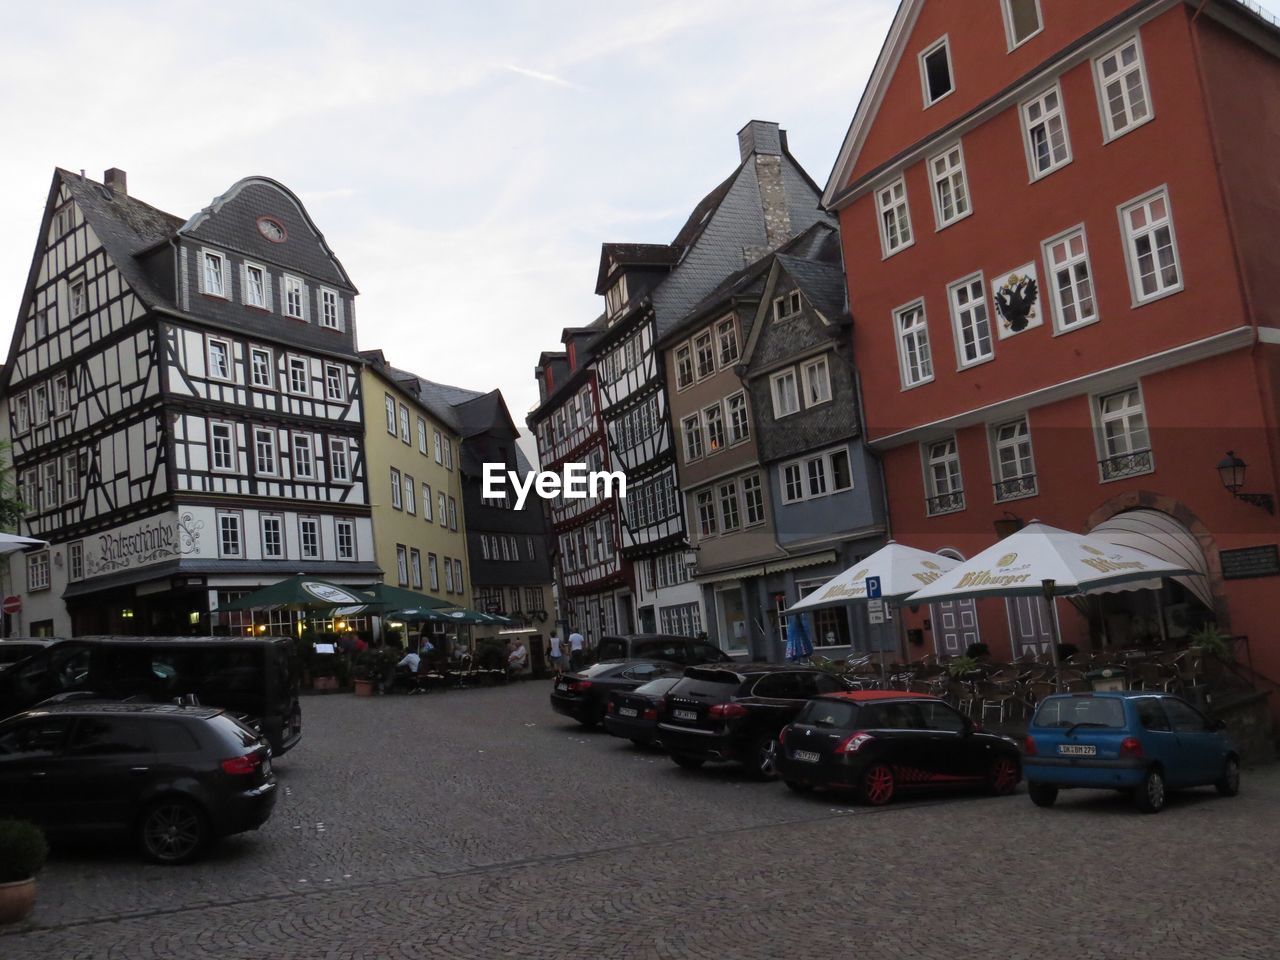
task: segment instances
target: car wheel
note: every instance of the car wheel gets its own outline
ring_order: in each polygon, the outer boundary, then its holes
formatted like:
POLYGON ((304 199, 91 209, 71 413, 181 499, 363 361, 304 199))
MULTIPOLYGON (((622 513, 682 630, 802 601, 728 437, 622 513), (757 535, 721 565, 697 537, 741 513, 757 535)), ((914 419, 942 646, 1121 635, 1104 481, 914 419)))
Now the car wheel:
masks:
POLYGON ((1222 777, 1215 784, 1216 790, 1221 796, 1228 797, 1237 795, 1239 791, 1239 782, 1240 772, 1238 759, 1234 757, 1229 757, 1226 762, 1222 777))
POLYGON ((1139 810, 1144 813, 1158 813, 1164 808, 1166 801, 1166 788, 1162 773, 1159 769, 1154 767, 1149 769, 1141 784, 1134 789, 1134 801, 1139 810))
POLYGON ((1028 793, 1033 803, 1037 806, 1047 808, 1052 806, 1055 802, 1059 792, 1057 787, 1038 783, 1028 783, 1028 793))
POLYGON ((1016 790, 1020 777, 1018 762, 1009 756, 1001 756, 996 758, 992 764, 988 778, 989 789, 997 795, 1003 796, 1013 794, 1016 790))
POLYGON ((863 774, 860 785, 860 796, 863 801, 874 806, 881 806, 889 803, 893 796, 896 788, 896 781, 892 770, 888 765, 881 763, 870 765, 863 774))
POLYGON ((699 769, 705 762, 704 758, 692 756, 684 754, 671 754, 672 760, 679 766, 685 769, 699 769))
POLYGON ((646 748, 649 746, 649 742, 642 738, 630 738, 631 742, 637 747, 642 748, 646 748))
POLYGON ((207 817, 199 806, 190 801, 174 797, 160 800, 148 807, 139 822, 138 837, 141 849, 147 857, 157 863, 172 865, 188 862, 198 856, 210 840, 211 833, 207 817))
POLYGON ((776 750, 776 737, 765 735, 754 741, 751 753, 751 773, 753 778, 762 781, 770 781, 778 778, 776 750))
POLYGON ((813 788, 812 785, 792 780, 785 780, 785 785, 793 792, 802 794, 812 792, 813 788))

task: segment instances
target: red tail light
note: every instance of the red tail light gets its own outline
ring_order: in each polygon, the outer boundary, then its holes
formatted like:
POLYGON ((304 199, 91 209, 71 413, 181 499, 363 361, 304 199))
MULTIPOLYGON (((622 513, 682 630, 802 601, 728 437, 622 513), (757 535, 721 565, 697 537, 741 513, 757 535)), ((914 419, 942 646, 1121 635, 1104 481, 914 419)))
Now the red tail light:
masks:
POLYGON ((785 726, 779 733, 778 741, 779 745, 785 745, 787 729, 785 726))
POLYGON ((668 699, 664 696, 656 701, 653 709, 657 715, 663 713, 667 710, 668 704, 668 699))
POLYGON ((658 715, 657 709, 653 708, 650 708, 643 711, 642 715, 642 719, 649 720, 656 720, 658 715))
POLYGON ((568 689, 575 692, 587 689, 593 686, 592 682, 588 680, 570 680, 568 684, 568 689))
POLYGON ((725 703, 712 705, 708 710, 708 715, 711 717, 725 719, 744 717, 748 714, 747 708, 739 703, 725 703))
POLYGON ((1131 737, 1127 737, 1120 743, 1120 756, 1141 759, 1144 757, 1144 751, 1141 743, 1138 739, 1131 737))
POLYGON ((254 773, 262 766, 262 756, 257 753, 251 753, 243 756, 221 760, 221 767, 225 773, 233 775, 250 775, 254 773))
POLYGON ((611 714, 615 713, 615 704, 613 700, 610 700, 606 706, 606 713, 611 714))
POLYGON ((1037 747, 1034 739, 1031 735, 1027 735, 1024 740, 1024 753, 1029 756, 1033 756, 1037 754, 1037 747))
POLYGON ((856 753, 864 744, 875 739, 870 733, 860 731, 852 734, 841 741, 834 750, 835 754, 841 754, 856 753))

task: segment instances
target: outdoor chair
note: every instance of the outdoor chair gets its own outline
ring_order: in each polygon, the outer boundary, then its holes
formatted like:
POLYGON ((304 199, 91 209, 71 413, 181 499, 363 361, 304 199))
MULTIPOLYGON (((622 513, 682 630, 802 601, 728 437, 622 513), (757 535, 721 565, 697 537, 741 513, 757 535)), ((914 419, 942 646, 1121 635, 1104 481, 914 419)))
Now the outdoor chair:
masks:
POLYGON ((980 699, 980 712, 979 719, 985 722, 988 710, 996 710, 998 722, 1003 722, 1011 707, 1011 703, 1015 695, 1015 690, 1011 684, 1005 684, 985 682, 978 685, 978 695, 980 699))
POLYGON ((1142 690, 1160 690, 1164 692, 1171 691, 1179 679, 1172 667, 1167 667, 1155 661, 1148 661, 1140 664, 1138 668, 1138 674, 1142 690))

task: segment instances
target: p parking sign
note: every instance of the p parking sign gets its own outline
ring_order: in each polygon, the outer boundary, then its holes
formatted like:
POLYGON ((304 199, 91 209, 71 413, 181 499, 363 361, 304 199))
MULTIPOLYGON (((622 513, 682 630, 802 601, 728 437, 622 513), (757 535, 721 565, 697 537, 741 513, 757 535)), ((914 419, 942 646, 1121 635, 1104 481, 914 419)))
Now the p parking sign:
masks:
POLYGON ((881 586, 881 578, 873 576, 871 577, 866 577, 864 583, 865 583, 866 595, 868 599, 879 599, 882 597, 881 586))

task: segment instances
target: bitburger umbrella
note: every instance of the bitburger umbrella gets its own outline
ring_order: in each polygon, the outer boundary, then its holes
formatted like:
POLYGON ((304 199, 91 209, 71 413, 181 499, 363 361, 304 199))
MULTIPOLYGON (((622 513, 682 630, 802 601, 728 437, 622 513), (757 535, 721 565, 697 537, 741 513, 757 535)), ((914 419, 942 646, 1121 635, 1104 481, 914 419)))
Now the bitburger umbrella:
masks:
POLYGON ((842 606, 867 601, 865 580, 869 577, 876 577, 880 579, 882 597, 887 600, 899 600, 932 583, 960 561, 890 541, 885 546, 847 569, 789 608, 786 613, 799 612, 821 608, 842 606))
POLYGON ((416 611, 426 609, 439 609, 454 606, 452 603, 417 592, 379 582, 364 591, 390 611, 416 611))
POLYGON ((344 615, 360 613, 368 606, 383 606, 372 597, 355 589, 303 574, 299 574, 240 597, 217 608, 216 612, 238 611, 258 609, 284 609, 304 611, 334 611, 344 615))

